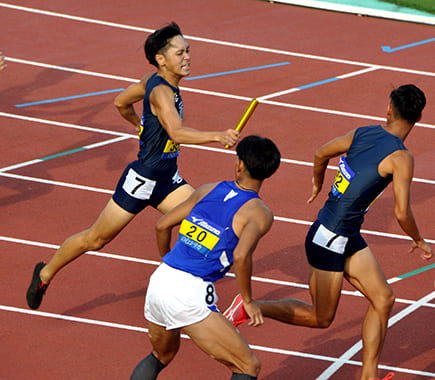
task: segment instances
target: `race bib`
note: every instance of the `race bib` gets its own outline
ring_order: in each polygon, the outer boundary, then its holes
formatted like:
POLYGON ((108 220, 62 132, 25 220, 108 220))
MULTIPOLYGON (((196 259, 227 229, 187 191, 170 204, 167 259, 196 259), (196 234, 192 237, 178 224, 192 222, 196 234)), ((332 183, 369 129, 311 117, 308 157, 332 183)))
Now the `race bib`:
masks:
POLYGON ((170 139, 168 139, 164 148, 162 155, 162 159, 168 159, 178 157, 180 149, 180 144, 176 144, 170 139))
POLYGON ((334 197, 341 198, 348 187, 353 178, 354 178, 355 174, 350 167, 347 162, 344 156, 342 156, 339 163, 339 167, 331 190, 334 197))
POLYGON ((142 176, 135 171, 131 168, 130 168, 122 187, 129 195, 137 199, 145 200, 150 198, 156 184, 156 181, 147 178, 142 176))
POLYGON ((217 312, 219 311, 216 305, 218 298, 214 285, 212 282, 206 282, 204 291, 205 289, 204 299, 207 306, 210 310, 217 312))
POLYGON ((321 224, 315 234, 313 238, 312 242, 322 247, 331 251, 339 254, 343 254, 345 250, 348 241, 348 237, 344 237, 329 230, 321 224))
POLYGON ((211 223, 205 219, 196 217, 194 215, 190 215, 182 221, 179 232, 179 241, 187 245, 205 256, 213 249, 218 242, 224 230, 219 226, 211 223))

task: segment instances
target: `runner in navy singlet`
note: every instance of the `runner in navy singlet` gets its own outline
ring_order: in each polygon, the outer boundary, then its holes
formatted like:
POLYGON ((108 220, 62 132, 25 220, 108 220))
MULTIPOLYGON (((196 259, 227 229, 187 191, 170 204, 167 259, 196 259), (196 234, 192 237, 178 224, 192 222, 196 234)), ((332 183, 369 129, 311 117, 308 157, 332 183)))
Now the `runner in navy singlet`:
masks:
MULTIPOLYGON (((340 298, 343 277, 369 300, 369 304, 362 330, 363 352, 362 380, 372 380, 376 378, 377 367, 387 329, 388 320, 395 298, 394 294, 360 232, 365 214, 370 206, 391 181, 395 200, 394 213, 400 226, 413 240, 410 252, 417 248, 423 251, 422 258, 429 261, 433 256, 433 252, 420 233, 410 208, 410 188, 413 172, 413 157, 402 143, 418 120, 426 103, 424 93, 414 85, 404 85, 391 92, 386 125, 359 128, 324 145, 316 152, 313 173, 313 189, 308 204, 315 199, 321 190, 327 166, 331 157, 340 156, 339 168, 327 200, 318 215, 318 219, 311 227, 306 237, 305 246, 309 267, 309 281, 312 305, 293 298, 275 301, 256 300, 264 316, 286 323, 310 327, 325 328, 332 324, 340 298)), ((235 325, 244 318, 243 304, 239 303, 226 311, 235 325)))
POLYGON ((36 264, 27 294, 27 303, 30 308, 35 309, 39 307, 48 285, 60 269, 87 251, 97 251, 110 241, 141 211, 150 205, 164 214, 189 197, 194 190, 178 173, 177 160, 180 150, 180 144, 197 144, 217 142, 225 146, 233 146, 238 140, 239 132, 229 129, 221 132, 201 131, 183 126, 183 104, 178 86, 181 79, 190 74, 190 49, 177 24, 173 23, 152 33, 146 40, 144 49, 148 61, 157 68, 157 72, 143 77, 140 82, 130 86, 115 99, 115 104, 121 115, 135 127, 140 136, 138 159, 127 166, 119 181, 114 194, 92 227, 68 238, 56 252, 48 264, 41 262, 36 264), (134 104, 143 100, 143 113, 141 118, 135 113, 134 104))

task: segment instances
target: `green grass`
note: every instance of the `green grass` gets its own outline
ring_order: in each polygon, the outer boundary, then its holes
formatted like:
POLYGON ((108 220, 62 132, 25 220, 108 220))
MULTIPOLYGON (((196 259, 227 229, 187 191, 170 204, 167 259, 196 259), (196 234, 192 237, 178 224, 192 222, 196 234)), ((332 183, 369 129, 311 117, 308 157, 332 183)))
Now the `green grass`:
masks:
POLYGON ((397 5, 415 9, 435 14, 435 0, 383 0, 383 1, 396 4, 397 5))

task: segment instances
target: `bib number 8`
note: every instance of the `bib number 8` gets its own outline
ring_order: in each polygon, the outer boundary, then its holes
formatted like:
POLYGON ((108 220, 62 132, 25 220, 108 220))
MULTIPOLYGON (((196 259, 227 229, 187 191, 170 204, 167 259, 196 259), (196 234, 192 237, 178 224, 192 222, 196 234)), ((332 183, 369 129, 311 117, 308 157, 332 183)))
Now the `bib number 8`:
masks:
POLYGON ((205 300, 208 305, 213 305, 215 302, 215 289, 213 285, 212 284, 208 284, 206 289, 206 293, 205 300))

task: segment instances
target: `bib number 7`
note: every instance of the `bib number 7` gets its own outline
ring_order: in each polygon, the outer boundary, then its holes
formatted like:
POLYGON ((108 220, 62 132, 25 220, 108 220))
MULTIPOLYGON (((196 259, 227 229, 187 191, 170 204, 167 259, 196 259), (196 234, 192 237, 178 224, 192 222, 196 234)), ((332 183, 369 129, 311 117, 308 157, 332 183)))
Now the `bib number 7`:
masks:
POLYGON ((130 168, 124 182, 123 187, 124 191, 131 196, 137 199, 144 200, 149 199, 151 196, 153 191, 156 184, 156 181, 147 178, 142 176, 135 171, 131 168, 130 168))

